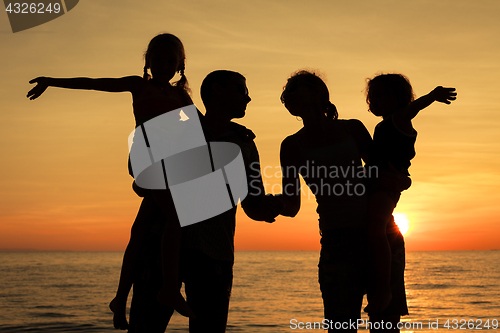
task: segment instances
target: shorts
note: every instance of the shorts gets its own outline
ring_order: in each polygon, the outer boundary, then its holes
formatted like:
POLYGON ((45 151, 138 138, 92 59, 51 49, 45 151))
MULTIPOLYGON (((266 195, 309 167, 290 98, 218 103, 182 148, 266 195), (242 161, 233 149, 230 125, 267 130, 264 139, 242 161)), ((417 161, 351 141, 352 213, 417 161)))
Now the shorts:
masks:
MULTIPOLYGON (((405 267, 405 250, 404 239, 399 230, 388 229, 387 237, 391 248, 391 254, 392 258, 391 263, 391 269, 390 284, 392 295, 392 299, 388 307, 383 311, 375 315, 383 317, 396 316, 401 316, 408 315, 408 310, 405 289, 404 273, 405 267)), ((368 284, 367 294, 369 300, 371 292, 375 287, 376 281, 372 279, 368 284)), ((375 268, 372 264, 371 267, 372 272, 374 272, 375 268)), ((375 272, 370 275, 375 276, 375 272)))
POLYGON ((319 268, 319 280, 324 306, 324 311, 325 319, 331 320, 337 322, 342 322, 355 321, 360 318, 363 296, 366 290, 365 285, 367 270, 367 241, 365 233, 358 229, 350 228, 342 228, 344 229, 328 230, 323 232, 321 241, 322 247, 320 255, 319 268))
MULTIPOLYGON (((209 326, 210 332, 223 333, 226 329, 233 276, 233 263, 228 261, 214 260, 198 250, 182 249, 179 266, 180 279, 185 283, 186 300, 191 310, 196 314, 196 318, 189 320, 189 333, 206 333, 209 326)), ((130 318, 129 333, 163 333, 167 327, 174 310, 159 303, 156 297, 162 285, 160 250, 160 246, 153 246, 154 250, 144 253, 159 257, 156 259, 140 257, 145 260, 141 264, 134 280, 134 290, 130 312, 130 318)))

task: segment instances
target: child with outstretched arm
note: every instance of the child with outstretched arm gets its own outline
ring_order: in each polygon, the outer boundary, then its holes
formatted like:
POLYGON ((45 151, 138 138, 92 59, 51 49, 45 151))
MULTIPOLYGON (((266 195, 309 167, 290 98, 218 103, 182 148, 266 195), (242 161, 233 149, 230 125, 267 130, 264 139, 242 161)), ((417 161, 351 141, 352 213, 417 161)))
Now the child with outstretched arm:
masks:
MULTIPOLYGON (((382 172, 386 171, 399 172, 407 176, 410 165, 410 161, 415 155, 415 143, 417 133, 412 124, 412 120, 422 110, 437 101, 442 103, 449 104, 456 99, 455 89, 438 86, 428 94, 414 100, 413 90, 407 78, 400 74, 382 74, 368 80, 366 100, 370 111, 383 119, 376 127, 373 140, 373 146, 368 165, 375 166, 382 172)), ((404 240, 395 223, 392 214, 401 194, 399 190, 386 183, 382 184, 375 179, 370 179, 369 224, 368 230, 370 242, 373 250, 373 259, 375 267, 376 281, 368 291, 368 305, 365 309, 371 317, 395 317, 399 322, 399 316, 407 314, 406 300, 404 288, 404 240)))
MULTIPOLYGON (((112 92, 128 92, 132 93, 134 114, 137 126, 164 113, 193 104, 189 94, 189 90, 185 73, 185 53, 181 40, 172 34, 160 34, 152 39, 144 56, 145 60, 144 76, 130 76, 119 78, 59 78, 39 77, 29 82, 38 84, 26 95, 32 100, 36 99, 49 87, 54 87, 112 92), (180 73, 180 80, 170 83, 176 73, 180 73)), ((115 328, 124 330, 128 328, 128 323, 126 319, 126 308, 127 298, 132 285, 133 268, 137 259, 141 243, 149 227, 152 208, 147 206, 155 203, 162 209, 166 222, 162 240, 162 258, 163 286, 158 296, 160 302, 173 308, 183 315, 190 317, 194 316, 180 292, 178 277, 178 266, 180 247, 181 229, 171 195, 169 190, 152 190, 142 189, 134 183, 134 190, 141 196, 150 196, 155 200, 144 200, 132 228, 130 240, 125 251, 118 289, 115 297, 110 304, 110 309, 114 312, 113 321, 115 328)))

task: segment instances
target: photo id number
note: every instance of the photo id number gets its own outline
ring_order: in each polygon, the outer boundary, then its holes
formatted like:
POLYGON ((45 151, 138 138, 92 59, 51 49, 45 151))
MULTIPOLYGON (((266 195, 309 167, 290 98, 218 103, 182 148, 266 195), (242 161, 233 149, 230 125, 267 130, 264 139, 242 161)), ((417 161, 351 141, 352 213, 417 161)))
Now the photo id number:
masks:
POLYGON ((58 3, 50 3, 46 4, 42 3, 9 3, 7 7, 6 6, 6 10, 10 15, 11 13, 18 14, 32 14, 59 13, 61 10, 61 5, 58 3))
POLYGON ((490 329, 498 329, 499 325, 499 321, 496 319, 491 319, 493 320, 488 319, 483 321, 482 319, 468 319, 470 320, 463 319, 457 320, 459 319, 449 319, 444 323, 443 327, 447 329, 474 329, 478 330, 483 329, 487 330, 490 329))

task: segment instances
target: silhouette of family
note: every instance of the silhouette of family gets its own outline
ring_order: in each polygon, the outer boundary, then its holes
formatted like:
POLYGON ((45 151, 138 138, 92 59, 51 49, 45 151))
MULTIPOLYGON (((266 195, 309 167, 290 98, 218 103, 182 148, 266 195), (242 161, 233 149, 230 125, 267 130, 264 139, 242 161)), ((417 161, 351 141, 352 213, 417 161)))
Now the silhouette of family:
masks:
MULTIPOLYGON (((226 70, 217 70, 206 75, 199 92, 207 113, 198 115, 206 142, 231 142, 240 148, 248 185, 248 194, 240 203, 249 218, 259 221, 274 222, 278 215, 295 217, 301 205, 299 173, 316 196, 321 236, 321 252, 319 266, 319 280, 324 306, 324 315, 332 324, 328 331, 357 331, 346 324, 360 318, 363 295, 367 293, 368 305, 365 309, 372 322, 391 322, 393 327, 379 330, 398 332, 396 324, 408 313, 404 282, 405 253, 404 240, 391 215, 402 192, 411 185, 408 169, 415 154, 416 133, 411 121, 420 111, 436 101, 449 104, 456 99, 455 89, 439 87, 416 100, 408 78, 400 74, 381 74, 367 81, 366 99, 370 113, 383 119, 376 127, 373 140, 364 125, 358 120, 340 120, 335 105, 330 102, 329 91, 321 76, 311 71, 299 70, 288 79, 281 95, 281 101, 290 114, 302 118, 303 128, 283 140, 280 151, 283 193, 275 195, 265 193, 260 171, 259 156, 252 131, 231 121, 245 116, 246 107, 251 100, 244 76, 237 72, 226 70), (339 178, 320 171, 331 167, 350 168, 363 171, 343 173, 339 178), (343 189, 347 185, 364 189, 354 194, 343 189), (376 169, 375 175, 362 170, 376 169)), ((125 251, 116 295, 110 304, 114 328, 139 333, 164 332, 174 311, 189 318, 189 332, 225 332, 227 322, 233 275, 235 222, 236 206, 208 219, 181 228, 170 189, 153 189, 140 187, 129 159, 129 172, 134 179, 133 190, 143 199, 131 230, 130 240, 125 251), (133 293, 129 322, 126 317, 127 297, 133 285, 133 293), (186 300, 179 291, 183 282, 185 286, 186 300)), ((38 77, 29 82, 37 84, 26 96, 32 100, 37 98, 49 87, 117 92, 129 91, 132 95, 136 129, 144 129, 143 124, 161 115, 193 104, 185 72, 185 54, 182 42, 173 34, 159 34, 151 40, 144 56, 144 75, 118 78, 60 78, 38 77), (178 72, 180 80, 172 82, 178 72)))

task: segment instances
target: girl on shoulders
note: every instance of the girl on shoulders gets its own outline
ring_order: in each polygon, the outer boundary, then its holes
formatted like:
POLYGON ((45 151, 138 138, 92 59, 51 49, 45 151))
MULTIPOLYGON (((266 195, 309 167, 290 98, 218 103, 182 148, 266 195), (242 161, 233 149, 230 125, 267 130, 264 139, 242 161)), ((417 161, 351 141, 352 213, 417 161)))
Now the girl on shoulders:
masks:
MULTIPOLYGON (((49 87, 103 91, 108 92, 128 92, 132 93, 134 115, 137 126, 164 113, 189 105, 193 104, 189 94, 188 83, 185 74, 185 52, 182 42, 175 36, 171 34, 159 34, 151 40, 144 56, 145 62, 143 76, 129 76, 118 78, 61 78, 39 77, 29 81, 37 84, 26 96, 32 100, 36 99, 49 87), (180 73, 180 80, 171 83, 176 73, 180 73)), ((158 300, 164 304, 172 307, 184 316, 195 316, 180 293, 178 277, 178 262, 180 247, 181 229, 169 190, 150 190, 142 189, 134 183, 134 190, 141 196, 145 197, 131 231, 131 237, 124 255, 118 289, 115 297, 109 305, 114 314, 113 320, 115 329, 127 329, 126 310, 127 298, 133 283, 132 278, 133 270, 143 238, 149 226, 150 205, 156 204, 161 207, 165 216, 166 224, 163 232, 162 245, 163 287, 158 296, 158 300)), ((129 170, 132 176, 132 171, 129 164, 129 170)))

